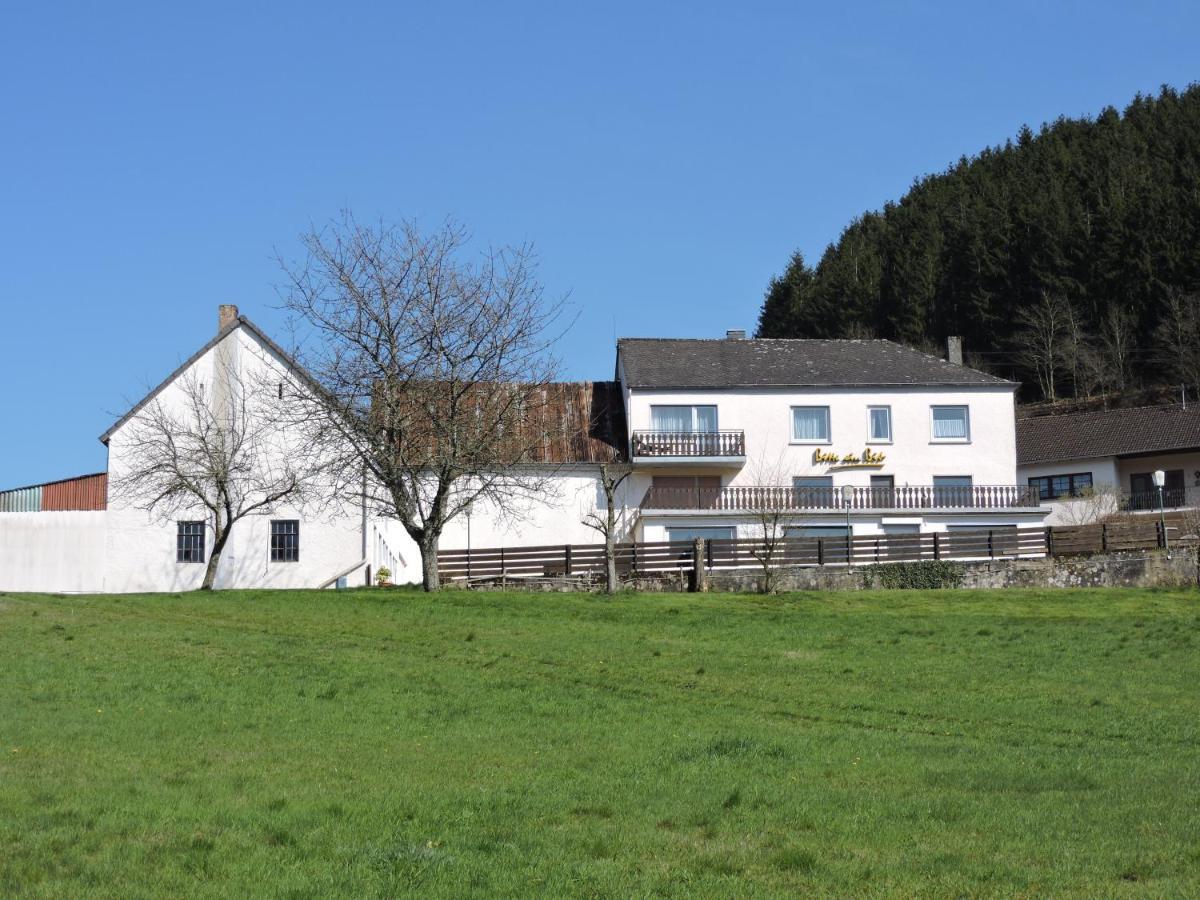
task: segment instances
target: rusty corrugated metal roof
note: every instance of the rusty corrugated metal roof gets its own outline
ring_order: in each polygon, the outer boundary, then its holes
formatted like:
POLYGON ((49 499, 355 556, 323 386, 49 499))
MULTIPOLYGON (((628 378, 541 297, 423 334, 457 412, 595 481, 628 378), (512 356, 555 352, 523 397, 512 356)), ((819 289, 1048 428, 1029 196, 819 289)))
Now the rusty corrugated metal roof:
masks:
POLYGON ((49 483, 42 487, 42 510, 106 510, 108 473, 97 473, 90 475, 49 483))
POLYGON ((106 509, 107 491, 107 474, 103 472, 36 485, 27 486, 0 492, 0 512, 79 511, 101 511, 106 509))

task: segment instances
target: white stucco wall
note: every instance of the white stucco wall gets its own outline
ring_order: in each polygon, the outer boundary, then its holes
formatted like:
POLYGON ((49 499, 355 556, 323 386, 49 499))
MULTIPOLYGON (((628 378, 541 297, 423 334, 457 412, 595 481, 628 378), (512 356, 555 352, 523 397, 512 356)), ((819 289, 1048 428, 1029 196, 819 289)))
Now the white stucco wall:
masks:
POLYGON ((53 511, 45 512, 0 513, 0 590, 62 593, 103 591, 103 583, 107 513, 100 511, 53 511))
POLYGON ((786 485, 792 476, 833 475, 835 485, 869 486, 871 474, 893 475, 896 486, 931 484, 934 476, 971 475, 976 485, 1011 485, 1016 483, 1015 425, 1012 389, 1007 388, 953 389, 920 387, 916 388, 733 389, 721 391, 631 391, 627 413, 630 431, 650 429, 652 404, 717 405, 719 429, 742 429, 745 433, 747 461, 741 469, 725 473, 723 484, 748 485, 756 483, 756 468, 780 469, 786 485), (791 411, 792 406, 829 406, 831 443, 818 445, 793 442, 791 411), (970 411, 970 441, 965 443, 936 442, 932 438, 931 405, 967 405, 970 411), (885 463, 877 468, 844 469, 813 463, 813 450, 861 454, 866 447, 886 455, 885 463), (887 405, 891 407, 893 439, 889 445, 868 443, 868 406, 887 405))

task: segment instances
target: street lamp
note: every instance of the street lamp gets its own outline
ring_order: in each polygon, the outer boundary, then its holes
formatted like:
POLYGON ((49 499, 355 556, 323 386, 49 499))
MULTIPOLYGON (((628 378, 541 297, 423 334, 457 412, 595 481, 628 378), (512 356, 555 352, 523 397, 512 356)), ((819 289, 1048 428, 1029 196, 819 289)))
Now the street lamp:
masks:
POLYGON ((469 586, 471 577, 471 519, 473 508, 473 504, 469 503, 464 507, 464 512, 466 517, 467 529, 467 581, 469 586))
POLYGON ((841 494, 846 515, 846 539, 847 561, 848 567, 852 566, 852 547, 851 536, 850 513, 851 505, 855 496, 855 488, 850 485, 844 485, 841 489, 841 494))
POLYGON ((1166 551, 1167 558, 1171 559, 1169 543, 1169 539, 1165 522, 1165 517, 1164 496, 1163 492, 1165 484, 1165 472, 1162 470, 1157 470, 1152 474, 1153 482, 1157 489, 1160 511, 1160 527, 1162 531, 1164 547, 1166 551))

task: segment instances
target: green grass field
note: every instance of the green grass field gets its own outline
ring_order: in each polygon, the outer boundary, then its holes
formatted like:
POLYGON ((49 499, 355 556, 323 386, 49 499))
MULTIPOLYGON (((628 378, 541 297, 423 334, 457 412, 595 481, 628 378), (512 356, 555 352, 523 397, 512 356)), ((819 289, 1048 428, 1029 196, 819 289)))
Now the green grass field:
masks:
POLYGON ((621 596, 293 592, 109 597, 0 596, 0 895, 145 897, 512 896, 959 896, 1197 896, 1200 884, 1200 593, 1131 591, 889 593, 785 596, 621 596))

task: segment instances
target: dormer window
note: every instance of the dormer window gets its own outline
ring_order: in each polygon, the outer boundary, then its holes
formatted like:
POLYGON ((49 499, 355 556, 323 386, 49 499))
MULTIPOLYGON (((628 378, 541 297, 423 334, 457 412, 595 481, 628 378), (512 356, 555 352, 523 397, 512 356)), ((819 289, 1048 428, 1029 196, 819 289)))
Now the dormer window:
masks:
POLYGON ((714 433, 718 431, 717 422, 717 407, 713 405, 700 406, 678 405, 651 405, 651 427, 654 431, 678 433, 714 433))

